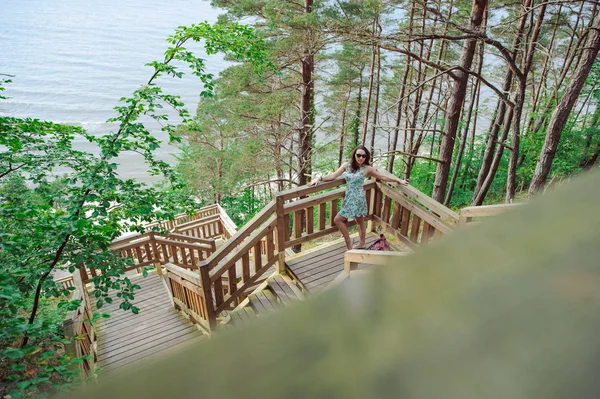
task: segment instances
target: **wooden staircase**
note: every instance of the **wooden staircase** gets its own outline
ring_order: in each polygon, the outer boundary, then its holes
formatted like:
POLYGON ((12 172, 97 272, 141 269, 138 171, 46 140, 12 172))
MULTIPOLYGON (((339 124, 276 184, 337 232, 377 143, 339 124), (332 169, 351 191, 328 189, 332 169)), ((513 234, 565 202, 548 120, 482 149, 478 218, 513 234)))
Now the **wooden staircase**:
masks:
POLYGON ((240 325, 257 316, 262 317, 267 315, 277 310, 282 307, 288 306, 297 301, 305 299, 305 295, 299 287, 288 275, 275 272, 270 276, 260 285, 226 317, 222 325, 240 325))

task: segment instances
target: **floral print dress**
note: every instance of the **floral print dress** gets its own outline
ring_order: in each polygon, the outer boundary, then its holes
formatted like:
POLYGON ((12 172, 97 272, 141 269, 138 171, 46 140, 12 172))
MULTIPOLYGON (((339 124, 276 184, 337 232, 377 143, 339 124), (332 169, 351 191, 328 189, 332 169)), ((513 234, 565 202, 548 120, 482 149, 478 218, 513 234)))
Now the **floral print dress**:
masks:
POLYGON ((365 167, 364 166, 354 173, 350 170, 350 165, 348 165, 344 174, 347 186, 346 192, 342 207, 339 214, 345 218, 350 219, 359 216, 368 216, 368 209, 366 199, 366 195, 363 186, 365 177, 364 172, 365 167))

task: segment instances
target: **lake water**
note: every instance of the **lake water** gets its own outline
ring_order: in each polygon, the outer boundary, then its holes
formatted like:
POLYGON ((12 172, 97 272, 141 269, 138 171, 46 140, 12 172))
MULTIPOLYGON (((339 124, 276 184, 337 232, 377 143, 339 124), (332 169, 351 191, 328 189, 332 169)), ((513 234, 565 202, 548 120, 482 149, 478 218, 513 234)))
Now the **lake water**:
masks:
MULTIPOLYGON (((222 10, 211 8, 209 2, 197 0, 83 0, 0 0, 2 19, 0 26, 0 74, 15 75, 3 94, 11 98, 0 102, 0 114, 21 117, 29 117, 82 126, 93 134, 108 133, 112 127, 104 122, 115 115, 113 108, 121 97, 128 96, 151 76, 153 70, 143 65, 149 61, 161 59, 167 46, 165 40, 179 26, 206 21, 214 23, 222 10)), ((164 90, 180 96, 194 115, 202 85, 191 76, 181 79, 164 79, 160 82, 164 90)), ((126 154, 119 158, 119 173, 124 177, 135 177, 148 182, 154 179, 144 173, 145 167, 139 155, 126 154)), ((216 75, 230 64, 218 56, 210 56, 207 71, 216 75)), ((177 149, 164 144, 157 152, 160 158, 174 164, 177 149)), ((93 147, 81 140, 77 147, 94 152, 93 147)), ((204 54, 200 45, 188 45, 199 56, 204 54)), ((153 132, 163 141, 167 136, 154 127, 153 132)))

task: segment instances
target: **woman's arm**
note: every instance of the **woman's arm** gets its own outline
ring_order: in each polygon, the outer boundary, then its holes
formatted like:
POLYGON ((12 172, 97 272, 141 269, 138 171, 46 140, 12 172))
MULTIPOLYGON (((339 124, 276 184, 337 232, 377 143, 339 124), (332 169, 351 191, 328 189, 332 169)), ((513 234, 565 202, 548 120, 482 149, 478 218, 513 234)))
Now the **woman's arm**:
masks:
POLYGON ((348 164, 348 162, 344 162, 336 171, 327 175, 313 179, 308 185, 309 186, 313 186, 317 184, 321 181, 329 181, 334 180, 343 174, 348 164))
POLYGON ((377 171, 374 167, 370 166, 366 166, 365 171, 365 176, 370 177, 375 177, 375 178, 383 181, 396 182, 402 185, 408 185, 408 181, 407 180, 403 180, 393 175, 389 174, 384 174, 377 171))

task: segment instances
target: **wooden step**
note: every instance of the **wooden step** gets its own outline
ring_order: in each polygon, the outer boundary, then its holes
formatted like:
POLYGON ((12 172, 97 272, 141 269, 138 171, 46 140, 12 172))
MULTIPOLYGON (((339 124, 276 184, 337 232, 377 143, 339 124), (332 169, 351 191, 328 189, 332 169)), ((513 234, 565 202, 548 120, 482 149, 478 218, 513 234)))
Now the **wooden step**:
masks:
POLYGON ((304 299, 304 295, 300 289, 288 276, 284 275, 277 274, 273 275, 267 280, 268 286, 281 302, 282 304, 287 305, 295 301, 304 299))
POLYGON ((257 316, 253 309, 249 306, 245 306, 229 313, 230 317, 230 321, 226 324, 238 325, 243 324, 247 322, 257 316))
POLYGON ((248 297, 250 304, 257 314, 262 315, 275 311, 280 305, 276 298, 271 291, 267 290, 261 290, 263 291, 253 293, 248 297))

